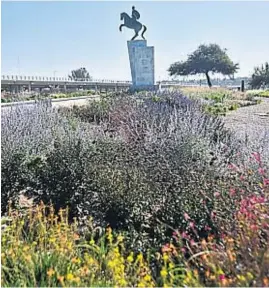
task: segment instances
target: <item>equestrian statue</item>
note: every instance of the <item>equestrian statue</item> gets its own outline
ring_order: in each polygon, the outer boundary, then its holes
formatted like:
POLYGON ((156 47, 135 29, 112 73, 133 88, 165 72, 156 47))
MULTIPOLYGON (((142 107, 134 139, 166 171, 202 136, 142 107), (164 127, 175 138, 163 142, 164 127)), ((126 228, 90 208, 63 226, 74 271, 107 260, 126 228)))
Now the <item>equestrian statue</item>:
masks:
POLYGON ((138 21, 136 20, 140 18, 140 15, 138 11, 134 9, 136 8, 133 5, 132 10, 132 18, 126 13, 121 13, 120 16, 121 20, 124 20, 124 24, 121 24, 119 28, 120 32, 122 31, 122 27, 126 27, 134 30, 135 32, 135 34, 131 41, 135 39, 138 35, 139 32, 142 28, 143 26, 143 30, 141 36, 145 41, 144 34, 147 29, 145 25, 143 25, 138 21))

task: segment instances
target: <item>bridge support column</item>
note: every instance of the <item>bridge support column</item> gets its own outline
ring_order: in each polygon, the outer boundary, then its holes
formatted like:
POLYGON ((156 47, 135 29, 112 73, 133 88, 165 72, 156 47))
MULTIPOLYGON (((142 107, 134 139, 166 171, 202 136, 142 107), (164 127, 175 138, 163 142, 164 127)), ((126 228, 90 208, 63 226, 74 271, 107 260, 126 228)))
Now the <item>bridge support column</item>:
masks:
POLYGON ((115 92, 119 91, 118 90, 117 84, 115 87, 115 92))
POLYGON ((65 83, 64 85, 64 92, 68 91, 67 90, 67 87, 65 83))
POLYGON ((29 83, 28 86, 28 92, 31 92, 31 83, 29 83))
POLYGON ((98 87, 99 86, 95 85, 95 93, 99 92, 98 91, 98 87))

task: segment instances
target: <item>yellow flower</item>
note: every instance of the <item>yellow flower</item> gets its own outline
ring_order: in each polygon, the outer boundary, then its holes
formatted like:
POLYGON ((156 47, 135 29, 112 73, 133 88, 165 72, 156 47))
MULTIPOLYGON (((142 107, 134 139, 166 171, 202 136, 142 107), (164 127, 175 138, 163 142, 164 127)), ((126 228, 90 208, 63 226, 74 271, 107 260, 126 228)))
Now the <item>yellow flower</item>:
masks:
POLYGON ((95 242, 92 238, 89 243, 91 244, 89 245, 94 245, 95 243, 95 242))
POLYGON ((247 276, 249 279, 253 279, 253 275, 249 272, 247 272, 247 276))
POLYGON ((111 261, 110 259, 110 262, 109 260, 107 264, 109 268, 113 268, 115 265, 115 261, 111 261))
POLYGON ((123 241, 124 237, 121 235, 120 234, 117 238, 118 241, 121 242, 123 241))
POLYGON ((30 262, 32 259, 31 255, 25 255, 24 257, 27 262, 30 262))
POLYGON ((148 282, 151 281, 151 276, 147 274, 144 278, 144 280, 148 282))
POLYGON ((24 246, 23 249, 24 252, 28 251, 30 248, 29 246, 24 246))
POLYGON ((47 274, 49 278, 53 276, 55 273, 55 272, 51 267, 47 272, 47 274))
POLYGON ((163 260, 166 262, 169 258, 167 254, 165 253, 163 256, 163 260))
POLYGON ((134 260, 133 256, 133 252, 127 257, 127 261, 130 263, 132 263, 134 260))
POLYGON ((165 278, 167 275, 168 274, 166 269, 163 268, 160 273, 163 278, 165 278))
POLYGON ((75 257, 71 259, 71 262, 74 263, 80 263, 80 259, 79 259, 75 257))
POLYGON ((66 275, 66 279, 69 281, 72 281, 74 278, 73 274, 69 273, 66 275))
POLYGON ((138 262, 139 261, 142 261, 143 257, 142 253, 140 253, 137 257, 138 262))

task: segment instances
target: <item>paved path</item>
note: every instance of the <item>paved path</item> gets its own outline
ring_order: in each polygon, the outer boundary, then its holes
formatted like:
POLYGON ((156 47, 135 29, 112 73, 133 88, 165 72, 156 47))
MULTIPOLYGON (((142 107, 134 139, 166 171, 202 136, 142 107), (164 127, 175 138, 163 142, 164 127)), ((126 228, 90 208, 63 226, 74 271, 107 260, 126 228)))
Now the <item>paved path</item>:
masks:
POLYGON ((261 98, 262 102, 261 104, 244 107, 238 109, 238 110, 231 112, 224 117, 223 117, 226 127, 227 127, 235 131, 239 137, 244 137, 246 133, 253 139, 254 138, 262 135, 266 131, 269 133, 269 98, 261 98))

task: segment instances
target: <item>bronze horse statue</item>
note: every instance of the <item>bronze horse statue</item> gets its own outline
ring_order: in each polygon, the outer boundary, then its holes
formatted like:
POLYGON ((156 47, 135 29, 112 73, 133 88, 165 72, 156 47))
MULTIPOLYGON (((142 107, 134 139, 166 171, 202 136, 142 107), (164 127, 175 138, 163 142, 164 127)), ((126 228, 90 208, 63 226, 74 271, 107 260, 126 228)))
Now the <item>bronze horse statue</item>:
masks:
POLYGON ((124 20, 124 24, 121 24, 119 28, 120 32, 122 31, 122 27, 126 27, 134 30, 135 32, 135 34, 131 41, 135 39, 138 35, 139 32, 142 28, 143 26, 143 30, 141 36, 145 41, 144 34, 147 29, 146 26, 141 24, 137 19, 141 18, 140 17, 139 13, 135 10, 133 9, 136 7, 133 7, 132 19, 127 13, 121 13, 120 15, 120 19, 123 20, 124 20))

